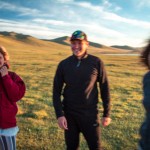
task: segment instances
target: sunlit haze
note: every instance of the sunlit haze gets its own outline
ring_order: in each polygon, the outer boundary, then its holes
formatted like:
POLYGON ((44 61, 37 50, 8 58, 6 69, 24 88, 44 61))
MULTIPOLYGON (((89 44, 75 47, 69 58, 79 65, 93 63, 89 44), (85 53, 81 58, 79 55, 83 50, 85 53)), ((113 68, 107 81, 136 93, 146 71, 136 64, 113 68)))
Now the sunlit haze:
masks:
POLYGON ((143 46, 145 42, 150 36, 150 0, 0 0, 0 31, 11 31, 24 34, 30 35, 40 39, 52 39, 64 36, 69 36, 76 30, 83 30, 88 36, 88 40, 109 46, 114 45, 127 45, 136 47, 143 46))

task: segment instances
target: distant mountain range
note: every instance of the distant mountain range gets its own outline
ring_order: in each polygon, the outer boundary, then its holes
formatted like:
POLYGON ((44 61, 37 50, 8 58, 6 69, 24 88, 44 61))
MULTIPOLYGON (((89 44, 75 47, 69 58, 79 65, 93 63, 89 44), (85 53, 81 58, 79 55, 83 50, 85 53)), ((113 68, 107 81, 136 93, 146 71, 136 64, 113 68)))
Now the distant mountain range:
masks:
MULTIPOLYGON (((65 36, 53 39, 48 40, 46 39, 38 39, 29 35, 20 34, 20 33, 11 32, 3 31, 5 32, 0 32, 0 44, 7 41, 8 45, 9 43, 9 39, 11 43, 12 41, 10 40, 14 40, 15 42, 19 41, 17 42, 22 42, 29 45, 40 46, 40 47, 45 46, 49 46, 49 44, 54 45, 54 43, 64 46, 70 46, 70 38, 67 36, 65 36), (2 38, 6 38, 7 40, 2 39, 2 38)), ((96 43, 89 41, 89 46, 90 44, 91 49, 95 49, 97 51, 103 52, 105 49, 105 52, 109 51, 117 53, 118 52, 125 52, 125 50, 128 50, 128 52, 137 52, 142 48, 138 48, 127 46, 128 45, 121 46, 117 45, 111 46, 106 46, 102 44, 96 43)))
POLYGON ((137 49, 136 48, 125 45, 123 46, 114 45, 110 47, 112 47, 122 49, 133 50, 137 49))

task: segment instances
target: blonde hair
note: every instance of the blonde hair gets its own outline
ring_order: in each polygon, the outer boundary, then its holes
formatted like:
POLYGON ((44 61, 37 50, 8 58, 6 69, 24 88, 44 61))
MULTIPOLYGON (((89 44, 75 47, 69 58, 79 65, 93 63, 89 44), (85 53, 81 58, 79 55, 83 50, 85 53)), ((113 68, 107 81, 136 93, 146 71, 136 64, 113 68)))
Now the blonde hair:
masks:
POLYGON ((9 56, 7 50, 4 48, 6 47, 0 46, 0 52, 3 56, 5 61, 8 62, 9 60, 9 56))

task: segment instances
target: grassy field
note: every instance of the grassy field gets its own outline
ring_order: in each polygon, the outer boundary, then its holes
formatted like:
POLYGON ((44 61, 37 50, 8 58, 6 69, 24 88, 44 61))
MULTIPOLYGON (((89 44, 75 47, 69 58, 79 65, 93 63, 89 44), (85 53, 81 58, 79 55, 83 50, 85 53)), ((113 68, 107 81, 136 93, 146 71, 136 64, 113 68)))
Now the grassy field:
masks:
MULTIPOLYGON (((65 146, 63 134, 62 130, 58 128, 52 103, 52 87, 53 79, 56 68, 59 61, 65 58, 71 54, 69 46, 64 47, 64 49, 60 49, 59 47, 54 45, 51 49, 44 47, 34 46, 22 46, 18 45, 18 47, 12 46, 6 43, 6 47, 9 51, 10 57, 11 70, 15 71, 17 73, 22 77, 26 84, 27 89, 25 97, 20 101, 18 102, 19 110, 17 117, 18 123, 20 130, 17 136, 17 146, 18 150, 64 150, 65 146)), ((144 118, 144 110, 142 106, 142 84, 141 86, 143 76, 146 71, 139 61, 138 56, 118 56, 102 55, 99 53, 95 53, 95 55, 101 58, 105 63, 110 83, 111 91, 112 106, 112 110, 111 114, 112 122, 109 126, 105 128, 101 127, 102 137, 102 144, 105 150, 136 150, 139 137, 139 128, 144 118)), ((81 136, 81 143, 80 141, 81 150, 88 150, 86 143, 82 135, 81 136)), ((102 115, 102 110, 101 99, 99 104, 100 112, 100 118, 102 115)))

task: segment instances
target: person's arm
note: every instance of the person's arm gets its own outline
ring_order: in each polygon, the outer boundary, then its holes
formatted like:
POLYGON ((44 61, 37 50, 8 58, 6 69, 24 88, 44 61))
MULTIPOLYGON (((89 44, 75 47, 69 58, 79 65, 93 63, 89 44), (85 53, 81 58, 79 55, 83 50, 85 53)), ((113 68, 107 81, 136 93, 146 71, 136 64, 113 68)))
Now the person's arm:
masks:
POLYGON ((1 73, 3 84, 5 90, 10 101, 15 102, 16 102, 22 98, 24 96, 25 92, 25 85, 23 81, 17 74, 13 72, 14 73, 8 73, 8 71, 6 67, 3 67, 3 69, 1 73))
POLYGON ((99 74, 98 78, 100 89, 101 98, 103 103, 103 107, 104 109, 103 114, 102 125, 105 126, 109 125, 111 121, 110 116, 110 91, 109 84, 106 72, 104 65, 102 61, 100 61, 99 64, 99 74))
POLYGON ((143 138, 144 142, 144 146, 145 150, 149 150, 150 148, 150 72, 149 75, 148 73, 144 79, 143 83, 143 87, 144 97, 143 102, 146 112, 146 124, 145 133, 145 137, 143 138))
POLYGON ((61 98, 61 94, 64 82, 63 77, 63 73, 61 63, 58 66, 54 79, 53 86, 53 103, 56 115, 58 122, 58 124, 61 129, 65 129, 66 130, 68 129, 67 125, 67 121, 65 117, 63 112, 61 98))
POLYGON ((58 67, 55 74, 53 85, 53 104, 55 111, 57 119, 58 118, 64 116, 63 110, 62 108, 62 104, 61 100, 62 90, 64 82, 63 77, 63 73, 61 63, 58 65, 58 67))
MULTIPOLYGON (((148 120, 146 124, 145 137, 143 138, 144 141, 143 142, 144 143, 144 148, 145 148, 145 150, 150 150, 150 114, 147 116, 147 120, 148 120)), ((149 112, 150 113, 150 112, 149 112)))

